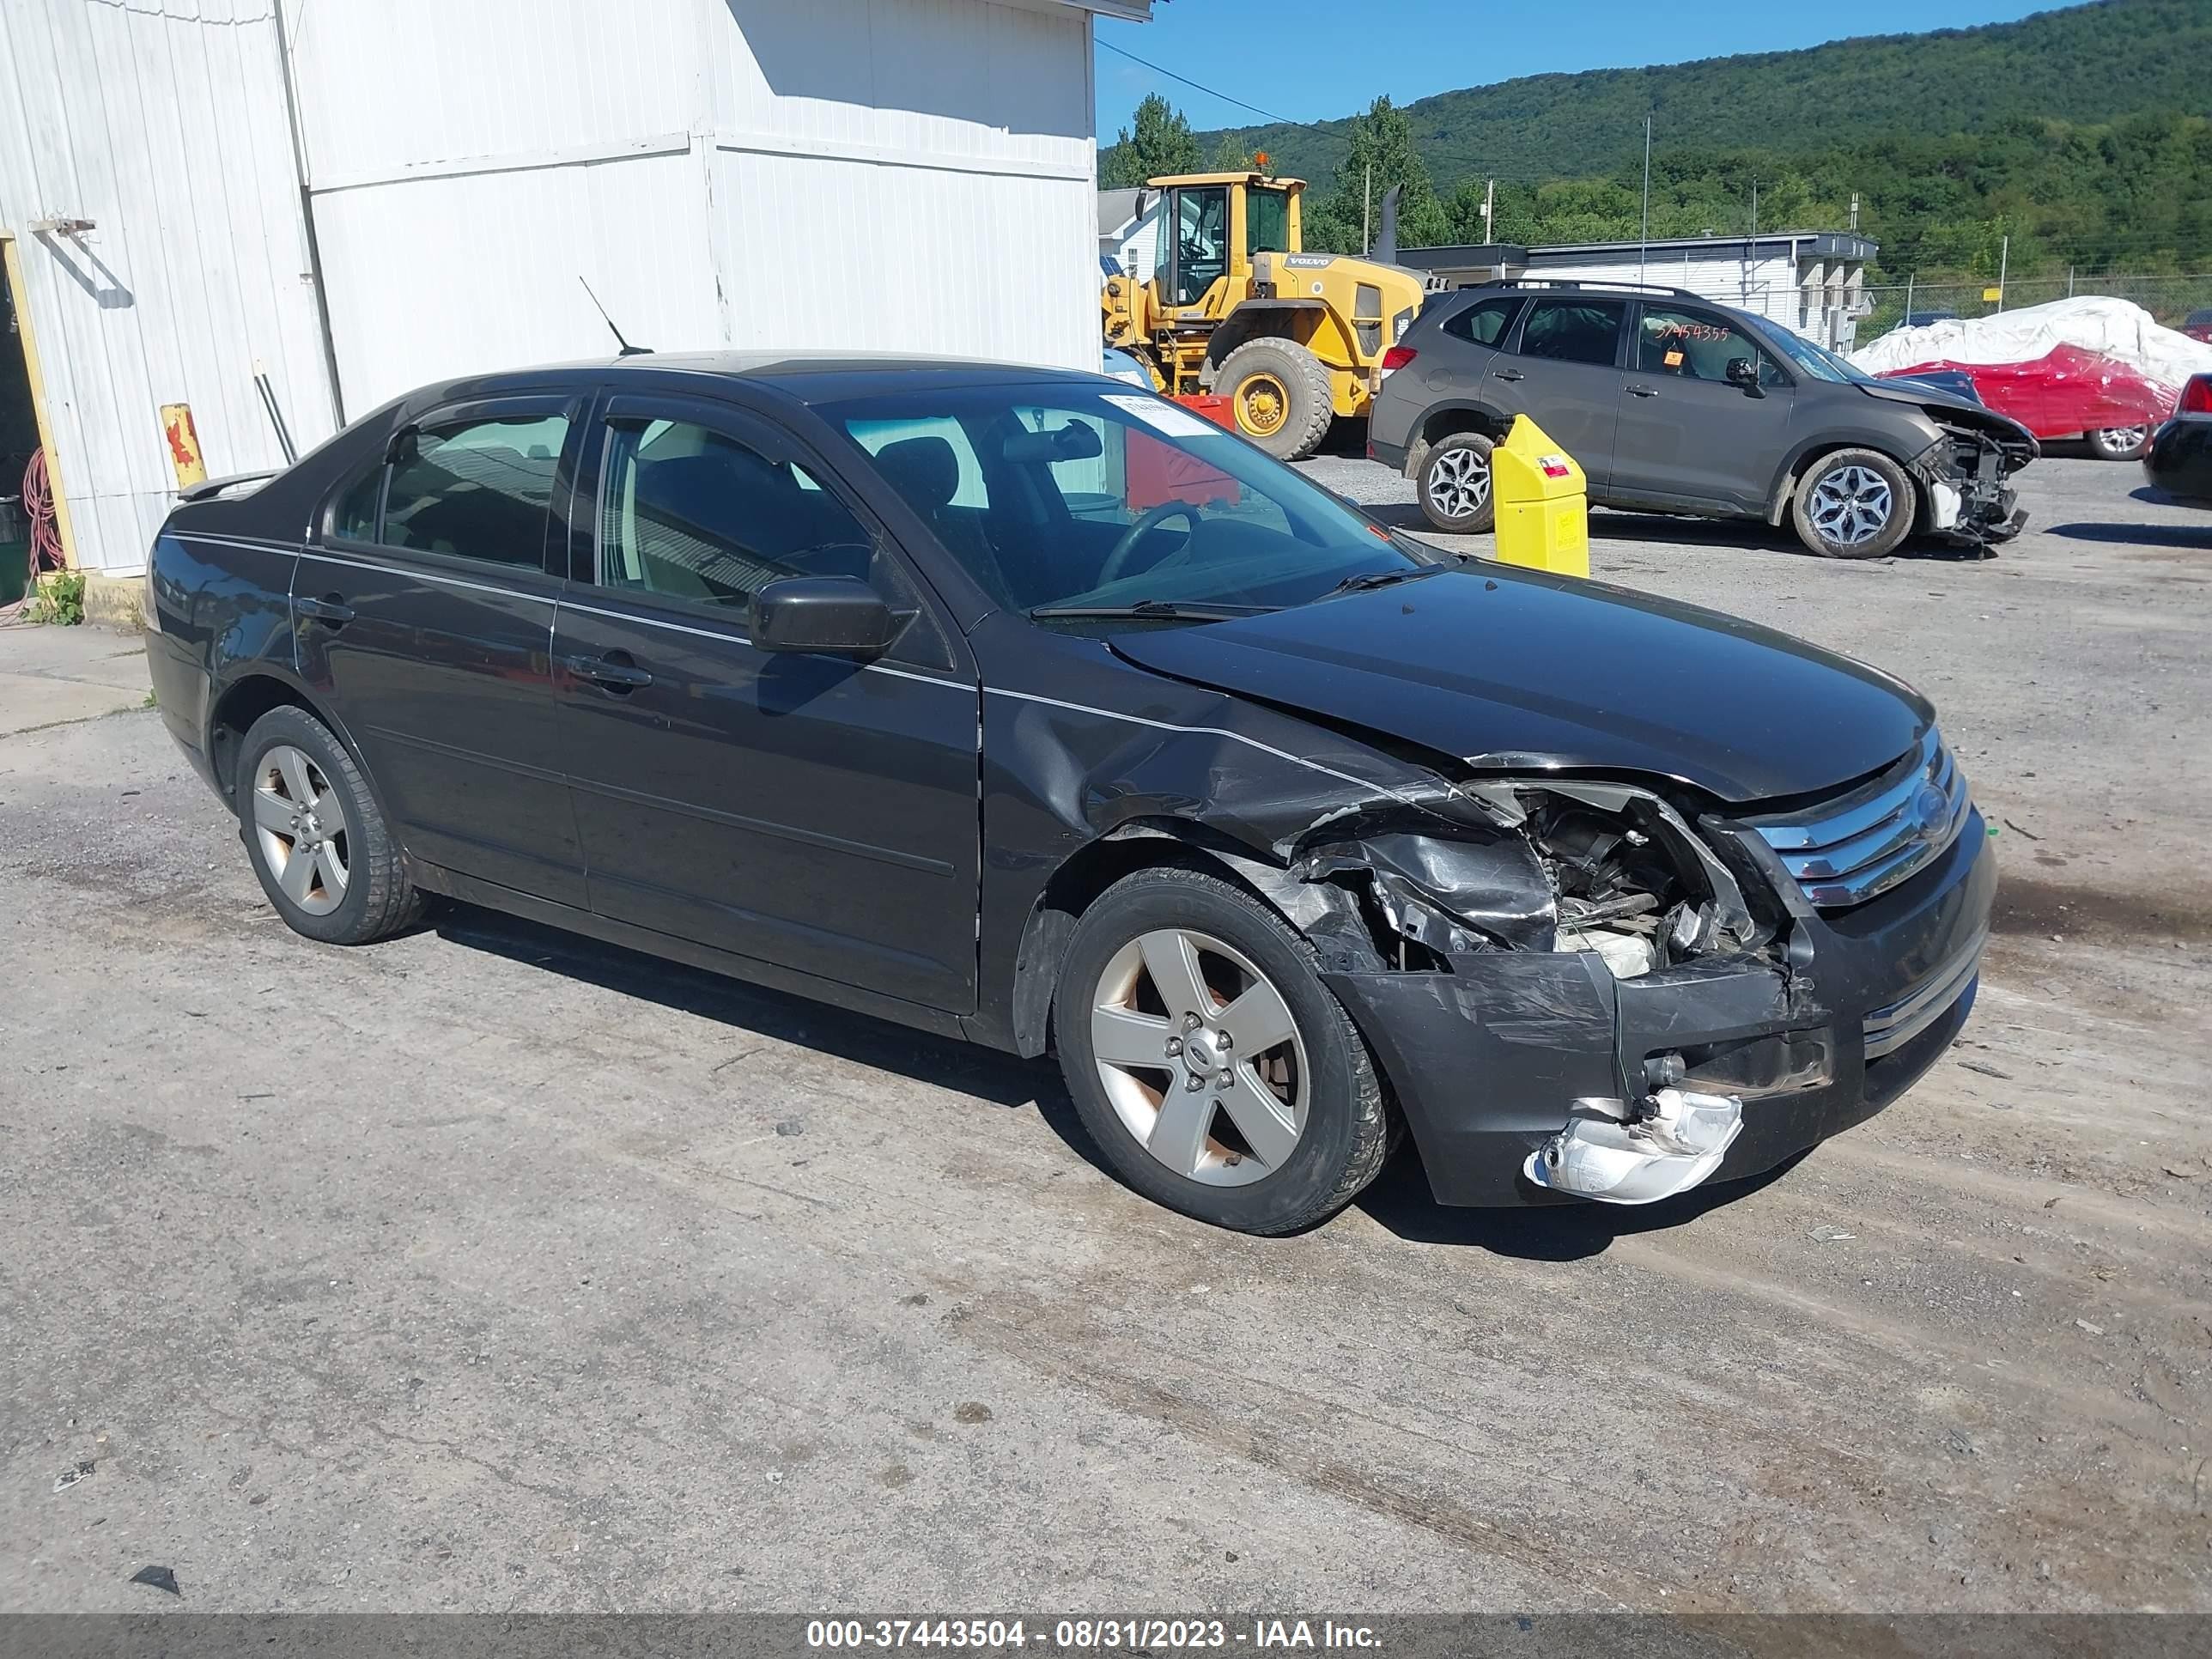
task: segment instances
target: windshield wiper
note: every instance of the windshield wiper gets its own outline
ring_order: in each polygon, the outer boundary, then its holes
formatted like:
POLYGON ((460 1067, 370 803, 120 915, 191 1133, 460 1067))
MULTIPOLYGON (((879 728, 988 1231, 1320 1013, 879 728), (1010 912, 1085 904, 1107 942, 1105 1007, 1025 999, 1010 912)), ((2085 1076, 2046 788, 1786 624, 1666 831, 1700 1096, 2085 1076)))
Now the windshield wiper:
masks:
POLYGON ((1264 614, 1278 607, 1259 605, 1184 602, 1146 599, 1120 605, 1047 605, 1031 609, 1027 614, 1033 620, 1077 619, 1124 619, 1219 620, 1264 614))
POLYGON ((1366 591, 1431 576, 1453 567, 1443 562, 1395 569, 1357 573, 1344 579, 1320 597, 1366 591))

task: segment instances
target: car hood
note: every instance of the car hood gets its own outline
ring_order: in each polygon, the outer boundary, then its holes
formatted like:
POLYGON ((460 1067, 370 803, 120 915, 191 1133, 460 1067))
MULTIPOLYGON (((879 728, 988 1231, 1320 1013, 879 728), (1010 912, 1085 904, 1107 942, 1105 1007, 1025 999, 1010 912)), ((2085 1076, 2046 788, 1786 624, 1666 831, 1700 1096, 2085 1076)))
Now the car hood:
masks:
POLYGON ((1927 382, 1900 377, 1895 380, 1856 384, 1862 392, 1875 398, 1921 409, 1954 425, 1984 430, 1999 438, 2033 443, 2034 440, 2026 427, 1979 402, 1927 382))
POLYGON ((1912 746, 1934 719, 1931 706, 1907 685, 1870 667, 1739 618, 1598 583, 1495 566, 1459 570, 1248 618, 1115 635, 1112 648, 1146 669, 1420 745, 1486 773, 1565 769, 1645 775, 1674 780, 1732 804, 1827 791, 1889 764, 1912 746))

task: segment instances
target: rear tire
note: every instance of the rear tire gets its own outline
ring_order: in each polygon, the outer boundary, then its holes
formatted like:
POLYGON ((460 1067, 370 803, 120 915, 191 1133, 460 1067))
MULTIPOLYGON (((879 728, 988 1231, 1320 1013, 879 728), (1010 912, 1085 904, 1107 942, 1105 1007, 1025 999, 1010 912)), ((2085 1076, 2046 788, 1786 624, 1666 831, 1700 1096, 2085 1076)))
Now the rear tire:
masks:
POLYGON ((234 797, 251 864, 270 903, 295 932, 321 942, 345 945, 368 944, 402 931, 421 915, 422 897, 408 879, 403 858, 360 769, 347 750, 319 720, 297 706, 282 706, 256 720, 241 743, 234 797))
POLYGON ((1230 398, 1236 430, 1276 458, 1288 462, 1309 457, 1321 446, 1334 416, 1330 373, 1310 349, 1291 340, 1271 337, 1249 341, 1232 350, 1218 367, 1213 381, 1216 392, 1230 398))
POLYGON ((1439 441, 1427 451, 1418 471, 1417 487, 1419 506, 1428 523, 1441 532, 1460 534, 1480 533, 1492 529, 1496 512, 1492 475, 1492 441, 1487 437, 1474 433, 1455 433, 1439 441))
POLYGON ((1807 549, 1831 558, 1866 559, 1885 556, 1893 551, 1912 529, 1917 508, 1917 492, 1902 468, 1887 456, 1867 448, 1840 449, 1816 461, 1799 483, 1791 507, 1794 527, 1807 549))
POLYGON ((1143 1196, 1213 1225, 1262 1236, 1297 1232, 1339 1212, 1378 1175, 1394 1144, 1381 1080, 1358 1030, 1317 975, 1313 948, 1279 915, 1229 882, 1200 872, 1166 866, 1137 872, 1109 888, 1082 915, 1066 951, 1055 996, 1053 1023, 1059 1062, 1079 1117, 1112 1170, 1143 1196))
POLYGON ((2151 428, 2145 425, 2092 430, 2085 434, 2088 446, 2096 456, 2107 461, 2129 461, 2141 459, 2148 450, 2151 428))

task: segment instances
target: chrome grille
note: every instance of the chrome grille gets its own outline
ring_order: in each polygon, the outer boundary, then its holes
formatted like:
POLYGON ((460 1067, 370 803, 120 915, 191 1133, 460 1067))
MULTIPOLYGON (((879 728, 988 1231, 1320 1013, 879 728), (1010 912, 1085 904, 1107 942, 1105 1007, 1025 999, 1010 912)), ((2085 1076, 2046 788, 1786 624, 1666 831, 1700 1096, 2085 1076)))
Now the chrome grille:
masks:
POLYGON ((1749 825, 1778 855, 1813 904, 1825 908, 1849 907, 1866 901, 1904 881, 1951 846, 1966 822, 1972 805, 1967 781, 1932 726, 1900 778, 1894 771, 1853 794, 1790 817, 1752 820, 1749 825))

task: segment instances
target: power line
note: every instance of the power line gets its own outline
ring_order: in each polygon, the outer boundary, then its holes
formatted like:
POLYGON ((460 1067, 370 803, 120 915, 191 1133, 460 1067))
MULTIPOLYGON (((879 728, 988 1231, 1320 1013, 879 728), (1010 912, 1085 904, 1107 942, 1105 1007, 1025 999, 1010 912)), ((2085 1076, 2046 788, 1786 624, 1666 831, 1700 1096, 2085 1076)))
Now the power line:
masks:
POLYGON ((1334 137, 1343 137, 1321 125, 1283 117, 1202 84, 1120 47, 1101 38, 1096 40, 1097 45, 1144 67, 1207 95, 1261 116, 1272 123, 1299 128, 1334 137))

